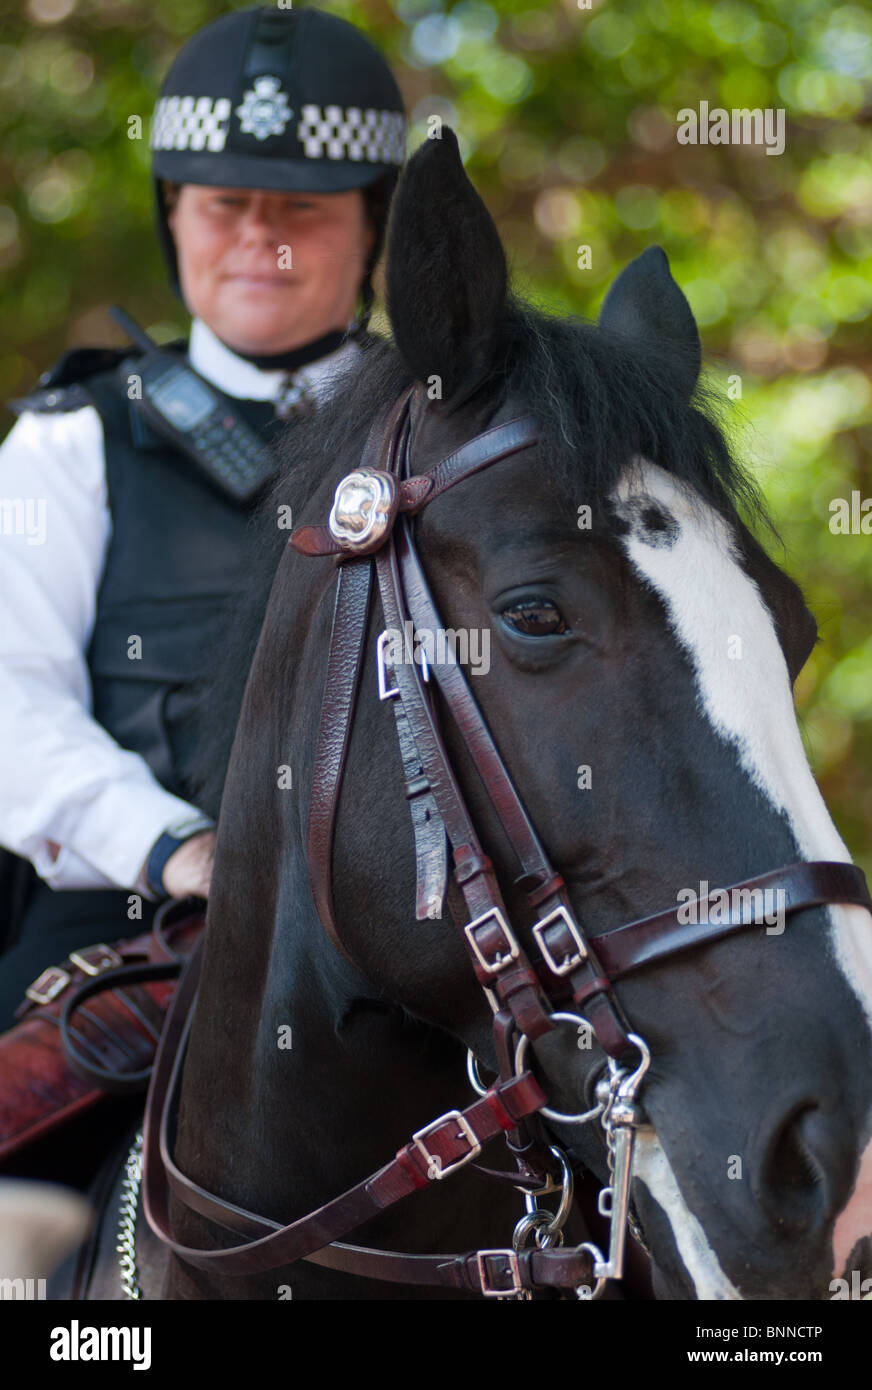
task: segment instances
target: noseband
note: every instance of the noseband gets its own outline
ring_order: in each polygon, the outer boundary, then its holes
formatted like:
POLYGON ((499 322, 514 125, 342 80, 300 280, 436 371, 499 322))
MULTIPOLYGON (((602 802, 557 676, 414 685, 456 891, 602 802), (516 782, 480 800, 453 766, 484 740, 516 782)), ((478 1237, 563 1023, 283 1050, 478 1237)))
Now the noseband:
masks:
POLYGON ((612 987, 617 981, 683 951, 762 924, 750 898, 756 890, 782 892, 785 916, 829 903, 872 905, 864 875, 856 865, 836 862, 800 862, 743 881, 727 890, 730 911, 710 917, 706 904, 726 890, 699 901, 695 922, 680 905, 589 937, 537 834, 461 670, 453 657, 419 662, 387 653, 390 633, 444 632, 416 549, 410 519, 459 482, 537 443, 535 418, 519 417, 477 435, 422 475, 410 473, 411 405, 417 387, 410 387, 370 429, 360 466, 339 482, 327 525, 297 527, 289 541, 301 555, 336 557, 337 587, 309 810, 308 853, 311 886, 320 921, 337 950, 354 965, 336 924, 331 881, 334 831, 363 661, 374 576, 386 624, 377 646, 379 697, 393 707, 415 840, 417 919, 439 917, 446 897, 474 972, 492 1010, 498 1078, 489 1088, 480 1083, 473 1058, 469 1076, 480 1098, 463 1111, 452 1110, 416 1134, 392 1161, 360 1185, 286 1227, 215 1197, 183 1175, 170 1154, 168 1112, 179 1078, 199 974, 199 950, 184 976, 161 1040, 145 1116, 144 1205, 150 1227, 183 1262, 229 1275, 260 1272, 303 1259, 365 1277, 476 1292, 486 1297, 525 1298, 535 1289, 575 1290, 579 1297, 596 1297, 622 1271, 635 1131, 643 1117, 636 1097, 651 1056, 644 1040, 632 1031, 612 987), (338 1239, 413 1191, 444 1179, 478 1157, 485 1142, 503 1133, 519 1171, 494 1174, 527 1191, 528 1212, 516 1226, 512 1247, 454 1255, 407 1255, 340 1244, 338 1239), (564 1251, 562 1230, 571 1202, 571 1175, 561 1151, 542 1144, 531 1118, 540 1115, 574 1125, 599 1118, 604 1130, 611 1179, 600 1195, 600 1211, 611 1218, 608 1256, 590 1242, 564 1251), (578 1116, 550 1110, 540 1084, 523 1064, 530 1045, 566 1021, 587 1027, 607 1055, 609 1072, 596 1087, 596 1105, 578 1116), (431 688, 435 682, 518 863, 513 886, 524 905, 520 923, 538 953, 531 962, 479 837, 444 744, 431 688), (179 1245, 169 1233, 169 1189, 187 1206, 248 1240, 223 1251, 179 1245), (560 1188, 558 1217, 535 1205, 536 1195, 560 1188))

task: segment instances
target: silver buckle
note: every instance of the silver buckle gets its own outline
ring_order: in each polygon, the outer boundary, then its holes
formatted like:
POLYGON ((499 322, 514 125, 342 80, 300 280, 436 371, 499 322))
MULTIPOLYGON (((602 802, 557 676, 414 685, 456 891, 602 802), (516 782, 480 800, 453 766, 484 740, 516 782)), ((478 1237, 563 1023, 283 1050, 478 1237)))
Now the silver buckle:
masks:
POLYGON ((464 931, 479 962, 487 974, 496 975, 502 970, 507 962, 519 957, 519 946, 500 909, 494 907, 466 925, 464 931), (484 955, 475 938, 475 930, 485 922, 491 919, 495 920, 509 949, 505 954, 498 954, 495 962, 489 961, 484 955))
POLYGON ((489 1249, 476 1252, 476 1259, 478 1275, 481 1287, 481 1292, 484 1297, 508 1298, 524 1292, 517 1253, 510 1249, 489 1249), (512 1282, 512 1288, 496 1289, 490 1286, 486 1260, 491 1257, 501 1257, 508 1261, 512 1282))
POLYGON ((441 1180, 476 1157, 481 1151, 481 1145, 474 1130, 461 1112, 455 1109, 447 1112, 427 1126, 412 1135, 413 1142, 427 1162, 428 1172, 427 1176, 432 1180, 441 1180), (431 1153, 424 1141, 426 1137, 450 1121, 457 1123, 462 1133, 470 1145, 469 1152, 456 1159, 443 1168, 441 1156, 431 1153))
POLYGON ((384 652, 384 647, 389 633, 385 629, 378 638, 376 646, 377 672, 379 699, 383 701, 399 694, 399 687, 387 688, 386 666, 384 652))
POLYGON ((588 952, 575 924, 565 906, 561 905, 535 924, 532 930, 538 942, 542 954, 551 971, 558 976, 564 976, 577 966, 584 963, 588 957, 588 952), (576 949, 574 954, 565 956, 562 962, 558 964, 546 942, 545 933, 549 925, 557 920, 561 920, 569 932, 576 949))
POLYGON ((115 950, 103 943, 89 947, 83 948, 75 952, 70 952, 69 961, 89 976, 96 976, 112 966, 119 966, 123 964, 123 959, 115 950), (93 959, 95 952, 97 958, 93 959))
MULTIPOLYGON (((389 634, 386 628, 377 639, 376 652, 378 689, 380 702, 400 694, 398 685, 388 689, 384 649, 389 634)), ((424 681, 429 683, 431 671, 425 652, 422 647, 421 675, 424 681)))
POLYGON ((41 973, 25 991, 25 996, 33 1002, 41 1005, 49 1003, 69 985, 71 977, 67 972, 59 967, 49 967, 41 973))

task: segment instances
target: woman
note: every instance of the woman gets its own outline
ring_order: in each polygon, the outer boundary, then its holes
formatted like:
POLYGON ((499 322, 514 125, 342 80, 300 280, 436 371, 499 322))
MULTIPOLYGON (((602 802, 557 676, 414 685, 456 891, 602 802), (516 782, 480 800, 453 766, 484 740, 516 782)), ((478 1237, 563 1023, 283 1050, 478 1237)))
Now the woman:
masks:
MULTIPOLYGON (((44 502, 42 544, 34 533, 0 537, 0 585, 9 605, 0 645, 0 845, 33 865, 18 864, 11 942, 0 966, 0 1030, 8 1027, 25 992, 32 1008, 57 997, 84 975, 71 952, 145 931, 161 898, 209 893, 213 824, 190 799, 196 681, 246 576, 247 523, 262 488, 245 501, 229 493, 214 466, 198 466, 179 431, 144 415, 136 350, 79 349, 65 354, 32 395, 11 404, 21 416, 0 449, 0 495, 44 502)), ((406 145, 403 100, 384 58, 352 25, 316 11, 257 9, 227 14, 200 31, 184 46, 163 84, 151 131, 158 234, 174 289, 193 317, 189 340, 174 345, 181 368, 172 410, 185 410, 199 389, 190 369, 264 442, 341 380, 354 364, 372 300, 371 275, 381 249, 389 201, 406 145)), ((85 959, 86 974, 112 960, 110 952, 85 959)))

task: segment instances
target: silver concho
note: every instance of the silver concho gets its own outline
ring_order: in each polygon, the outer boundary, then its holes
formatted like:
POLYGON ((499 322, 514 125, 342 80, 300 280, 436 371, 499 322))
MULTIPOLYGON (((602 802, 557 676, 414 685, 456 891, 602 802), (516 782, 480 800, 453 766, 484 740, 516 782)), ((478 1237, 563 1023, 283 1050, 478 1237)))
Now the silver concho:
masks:
POLYGON ((347 475, 337 486, 328 522, 328 528, 333 538, 345 549, 356 551, 376 549, 390 531, 396 509, 397 485, 393 476, 385 471, 361 467, 347 475))

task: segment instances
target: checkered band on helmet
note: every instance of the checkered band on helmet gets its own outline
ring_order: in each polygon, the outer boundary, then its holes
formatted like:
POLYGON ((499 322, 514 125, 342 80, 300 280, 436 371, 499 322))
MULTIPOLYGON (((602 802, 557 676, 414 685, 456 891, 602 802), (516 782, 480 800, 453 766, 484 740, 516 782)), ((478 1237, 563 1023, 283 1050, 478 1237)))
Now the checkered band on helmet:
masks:
POLYGON ((150 139, 151 149, 204 150, 220 152, 224 149, 232 103, 229 98, 212 98, 208 96, 169 96, 159 100, 155 110, 150 139))
POLYGON ((362 110, 358 107, 320 106, 308 104, 303 106, 298 131, 298 135, 306 157, 315 158, 366 160, 377 163, 402 164, 405 156, 406 123, 402 114, 387 110, 362 110))
MULTIPOLYGON (((393 111, 307 104, 302 107, 296 132, 304 157, 310 159, 345 159, 401 165, 404 161, 406 124, 403 114, 393 111)), ((157 102, 150 138, 151 149, 223 152, 227 141, 232 105, 230 98, 196 97, 190 95, 164 97, 157 102)), ((282 117, 273 118, 272 128, 264 129, 262 115, 260 129, 254 129, 255 137, 262 140, 273 134, 282 134, 282 117)))

